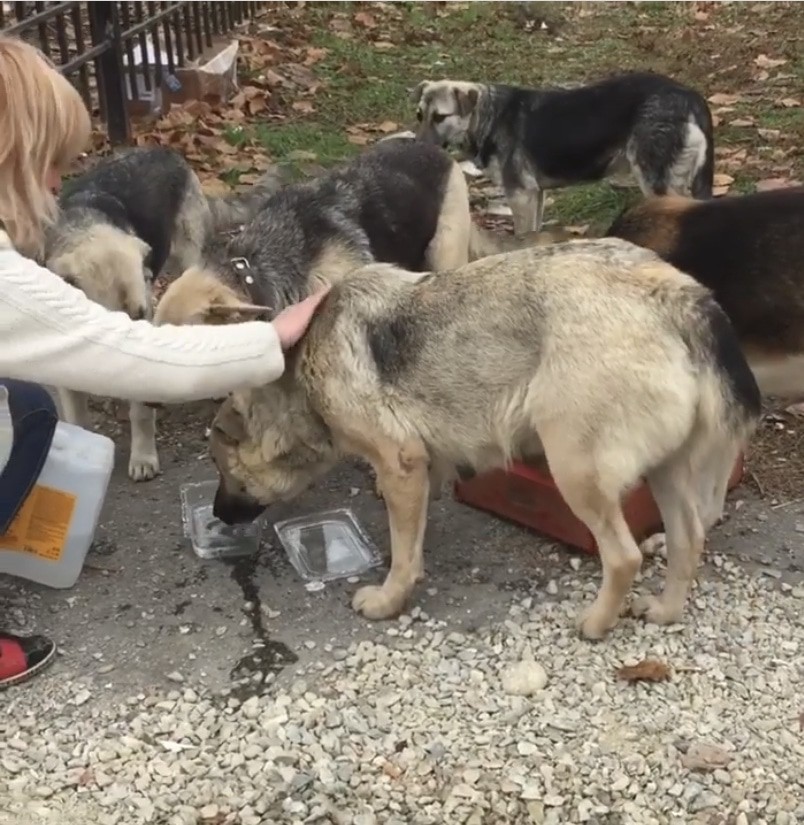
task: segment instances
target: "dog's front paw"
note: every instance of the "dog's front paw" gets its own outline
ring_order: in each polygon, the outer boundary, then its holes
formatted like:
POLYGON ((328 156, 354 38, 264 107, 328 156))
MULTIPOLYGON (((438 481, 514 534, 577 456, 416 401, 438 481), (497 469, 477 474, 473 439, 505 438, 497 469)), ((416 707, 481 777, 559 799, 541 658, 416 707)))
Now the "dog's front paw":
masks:
POLYGON ((405 601, 405 594, 387 589, 385 586, 368 585, 359 589, 353 597, 352 606, 355 611, 363 614, 367 619, 375 620, 392 618, 401 614, 405 601))
POLYGON ((137 454, 133 454, 130 459, 128 469, 129 476, 134 482, 139 482, 151 480, 157 476, 160 472, 160 464, 158 455, 154 454, 150 455, 137 454))
POLYGON ((648 622, 661 625, 678 623, 681 619, 683 609, 675 605, 669 605, 660 597, 652 595, 643 595, 633 600, 631 607, 632 616, 644 618, 648 622))
POLYGON ((600 608, 595 602, 592 605, 583 611, 580 615, 577 623, 578 631, 581 637, 588 640, 601 640, 607 635, 609 631, 615 627, 618 621, 618 615, 611 616, 600 608))

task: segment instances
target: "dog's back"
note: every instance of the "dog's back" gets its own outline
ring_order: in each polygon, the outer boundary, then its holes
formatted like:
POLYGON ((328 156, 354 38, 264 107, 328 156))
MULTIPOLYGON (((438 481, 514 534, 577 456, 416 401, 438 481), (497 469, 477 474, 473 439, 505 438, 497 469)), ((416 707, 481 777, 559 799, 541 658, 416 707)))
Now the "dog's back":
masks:
POLYGON ((621 238, 652 250, 676 267, 710 289, 730 319, 745 349, 781 355, 804 355, 804 187, 702 201, 672 197, 645 200, 620 215, 607 232, 608 236, 621 238))
MULTIPOLYGON (((333 291, 334 315, 341 311, 345 319, 333 335, 314 326, 311 336, 329 346, 343 334, 347 351, 377 374, 376 397, 393 408, 401 426, 418 430, 424 441, 449 458, 482 469, 504 457, 538 451, 526 433, 564 420, 581 428, 618 431, 624 446, 631 437, 621 423, 638 419, 650 437, 639 448, 651 455, 650 439, 656 438, 656 462, 675 432, 682 441, 692 425, 689 415, 706 405, 707 427, 719 428, 723 419, 739 430, 759 411, 756 385, 728 323, 708 291, 648 251, 616 240, 580 241, 486 258, 456 271, 425 276, 415 285, 403 283, 393 269, 371 266, 351 276, 333 291)), ((340 365, 332 364, 329 374, 337 386, 352 387, 351 355, 340 365)))
POLYGON ((304 297, 318 278, 330 282, 356 267, 375 260, 393 263, 410 271, 424 271, 426 250, 436 231, 441 210, 443 193, 454 163, 442 149, 411 140, 397 139, 382 142, 320 179, 285 187, 266 200, 259 212, 225 245, 210 249, 206 263, 229 287, 243 289, 245 282, 236 267, 247 261, 248 293, 251 301, 277 310, 304 297))
POLYGON ((139 237, 151 247, 151 269, 156 273, 160 272, 169 255, 177 219, 191 187, 196 180, 194 173, 181 155, 170 149, 159 147, 135 148, 105 159, 69 184, 59 202, 68 229, 72 210, 91 210, 97 217, 139 237))

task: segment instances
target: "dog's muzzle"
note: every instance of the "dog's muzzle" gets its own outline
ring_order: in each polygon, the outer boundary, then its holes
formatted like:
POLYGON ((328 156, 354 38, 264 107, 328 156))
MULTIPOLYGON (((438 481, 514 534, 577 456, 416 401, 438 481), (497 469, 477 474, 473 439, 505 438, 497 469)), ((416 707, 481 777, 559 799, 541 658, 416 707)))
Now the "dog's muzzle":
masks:
POLYGON ((213 507, 213 516, 229 526, 252 523, 267 509, 257 501, 248 496, 228 494, 220 485, 216 492, 213 507))

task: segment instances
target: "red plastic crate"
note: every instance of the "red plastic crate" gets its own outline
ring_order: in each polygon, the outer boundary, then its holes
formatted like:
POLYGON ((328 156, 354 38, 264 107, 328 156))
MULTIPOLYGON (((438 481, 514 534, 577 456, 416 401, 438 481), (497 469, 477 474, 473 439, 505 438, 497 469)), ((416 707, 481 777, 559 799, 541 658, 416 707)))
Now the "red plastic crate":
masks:
MULTIPOLYGON (((539 467, 516 462, 509 471, 495 470, 455 484, 454 493, 457 500, 468 505, 510 520, 571 546, 589 553, 597 553, 596 542, 588 529, 573 513, 559 492, 546 467, 539 467)), ((647 484, 643 483, 632 491, 623 503, 625 518, 638 543, 662 528, 661 516, 647 484)), ((729 491, 739 485, 744 475, 744 457, 740 455, 729 482, 729 491)))

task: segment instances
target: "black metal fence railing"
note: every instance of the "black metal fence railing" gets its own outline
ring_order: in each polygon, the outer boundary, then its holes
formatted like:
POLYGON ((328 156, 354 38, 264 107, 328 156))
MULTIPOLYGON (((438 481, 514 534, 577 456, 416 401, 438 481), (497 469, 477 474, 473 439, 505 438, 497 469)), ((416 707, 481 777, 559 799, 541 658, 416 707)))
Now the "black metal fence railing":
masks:
POLYGON ((254 17, 261 2, 187 2, 179 2, 0 2, 0 32, 17 36, 40 48, 75 85, 90 110, 105 122, 109 142, 114 145, 130 140, 130 115, 138 102, 149 99, 178 68, 183 68, 214 44, 214 38, 228 34, 241 23, 254 17))

